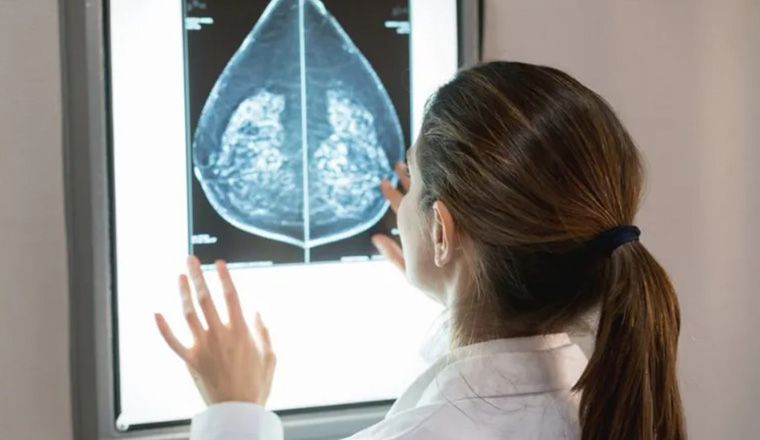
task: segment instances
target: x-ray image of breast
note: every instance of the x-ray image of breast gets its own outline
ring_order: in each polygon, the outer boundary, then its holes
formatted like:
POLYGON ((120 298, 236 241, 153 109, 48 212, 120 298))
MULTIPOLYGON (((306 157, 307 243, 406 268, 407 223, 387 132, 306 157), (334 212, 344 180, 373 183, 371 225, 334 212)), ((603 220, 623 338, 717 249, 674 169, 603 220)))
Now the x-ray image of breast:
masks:
POLYGON ((203 107, 195 130, 192 148, 194 171, 210 204, 227 222, 251 234, 307 248, 337 241, 364 231, 378 221, 388 211, 388 204, 379 190, 380 179, 387 178, 396 184, 391 164, 403 158, 405 147, 399 118, 383 84, 371 65, 320 0, 272 0, 216 81, 203 107))

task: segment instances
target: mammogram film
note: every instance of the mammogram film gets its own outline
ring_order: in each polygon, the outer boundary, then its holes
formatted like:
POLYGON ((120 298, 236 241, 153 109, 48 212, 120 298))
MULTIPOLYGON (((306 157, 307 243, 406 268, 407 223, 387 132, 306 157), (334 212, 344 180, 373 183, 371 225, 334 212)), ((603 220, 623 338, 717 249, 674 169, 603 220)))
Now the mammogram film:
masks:
POLYGON ((228 222, 249 233, 307 248, 336 241, 362 232, 378 221, 389 208, 379 189, 381 178, 387 178, 396 184, 391 165, 404 157, 404 142, 398 116, 381 81, 363 55, 319 0, 272 0, 217 80, 201 112, 193 142, 194 172, 213 208, 228 222))

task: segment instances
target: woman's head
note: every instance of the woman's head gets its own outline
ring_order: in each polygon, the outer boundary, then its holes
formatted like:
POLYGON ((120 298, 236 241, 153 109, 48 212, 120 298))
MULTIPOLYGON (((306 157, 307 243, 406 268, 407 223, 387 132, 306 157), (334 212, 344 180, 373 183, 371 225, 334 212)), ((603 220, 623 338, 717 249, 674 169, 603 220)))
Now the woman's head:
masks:
POLYGON ((601 310, 596 349, 577 388, 583 390, 581 410, 585 438, 655 438, 680 438, 680 403, 675 377, 675 352, 680 323, 676 298, 666 274, 639 241, 625 244, 609 255, 599 254, 586 244, 598 234, 621 225, 633 224, 643 185, 642 163, 632 139, 603 98, 558 69, 520 63, 492 62, 461 71, 453 80, 439 89, 428 104, 420 135, 410 152, 411 187, 398 210, 408 277, 421 288, 437 292, 452 311, 454 343, 466 344, 499 337, 560 332, 597 305, 601 310))
POLYGON ((470 279, 457 282, 470 284, 454 298, 446 298, 456 313, 478 314, 481 320, 461 322, 456 334, 462 343, 509 334, 540 334, 562 329, 577 313, 597 302, 578 291, 577 281, 557 276, 556 267, 547 267, 541 257, 573 250, 602 231, 633 221, 643 183, 640 161, 633 142, 603 99, 563 72, 551 68, 517 63, 495 62, 465 70, 438 91, 430 100, 420 136, 408 157, 412 186, 399 211, 399 221, 405 246, 409 279, 426 289, 441 292, 441 280, 452 274, 446 264, 435 264, 436 252, 449 251, 449 260, 469 267, 470 279), (500 315, 485 319, 484 311, 500 315))

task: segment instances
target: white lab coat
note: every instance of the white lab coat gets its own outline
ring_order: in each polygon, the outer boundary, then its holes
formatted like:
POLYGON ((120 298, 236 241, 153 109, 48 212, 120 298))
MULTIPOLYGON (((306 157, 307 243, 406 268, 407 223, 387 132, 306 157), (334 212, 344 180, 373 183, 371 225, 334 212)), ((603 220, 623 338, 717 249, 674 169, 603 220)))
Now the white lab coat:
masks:
MULTIPOLYGON (((565 332, 547 335, 493 340, 455 349, 446 356, 441 356, 413 382, 394 404, 382 421, 352 436, 349 440, 536 440, 579 439, 578 406, 580 395, 569 392, 584 370, 588 360, 580 349, 565 332)), ((211 406, 192 420, 191 440, 283 440, 283 430, 278 416, 260 406, 248 403, 224 403, 211 406)))

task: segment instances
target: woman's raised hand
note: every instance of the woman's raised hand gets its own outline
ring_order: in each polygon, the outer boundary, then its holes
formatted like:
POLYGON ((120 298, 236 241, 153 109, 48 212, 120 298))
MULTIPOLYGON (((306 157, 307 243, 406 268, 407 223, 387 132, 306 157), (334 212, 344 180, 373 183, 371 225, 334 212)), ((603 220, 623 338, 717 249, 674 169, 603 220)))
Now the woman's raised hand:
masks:
POLYGON ((179 276, 179 287, 185 319, 193 335, 194 342, 191 347, 185 347, 176 337, 161 314, 155 314, 157 326, 167 344, 186 364, 207 404, 211 404, 229 401, 250 402, 264 406, 271 390, 276 360, 272 348, 268 330, 257 313, 252 331, 248 326, 242 312, 238 296, 225 262, 221 260, 216 261, 216 268, 223 287, 224 296, 229 314, 229 323, 223 323, 214 304, 202 273, 199 260, 194 256, 189 256, 187 260, 188 269, 201 310, 207 324, 205 329, 196 313, 187 276, 183 274, 179 276))
MULTIPOLYGON (((405 264, 402 250, 398 243, 390 236, 383 234, 376 234, 372 236, 372 241, 378 251, 403 272, 405 272, 405 264)), ((390 181, 384 179, 381 183, 381 190, 385 198, 388 200, 393 211, 397 212, 400 201, 403 197, 403 193, 391 185, 390 181)), ((406 172, 406 165, 402 162, 398 162, 395 167, 395 171, 399 177, 404 192, 409 191, 410 180, 406 172)))
MULTIPOLYGON (((185 347, 176 337, 163 316, 157 313, 155 317, 159 331, 168 345, 186 364, 198 388, 207 404, 234 401, 250 402, 264 406, 270 393, 276 361, 268 331, 257 312, 253 329, 249 329, 242 312, 238 295, 224 261, 218 260, 215 265, 223 287, 224 296, 229 314, 229 323, 223 323, 210 295, 197 258, 189 255, 187 262, 189 272, 199 304, 207 325, 203 326, 196 312, 188 279, 184 274, 179 276, 179 287, 185 319, 193 335, 193 346, 185 347)), ((405 266, 402 249, 392 237, 382 234, 375 234, 372 238, 373 243, 388 260, 404 272, 405 266)), ((392 186, 388 180, 382 180, 381 190, 395 213, 404 194, 392 186)), ((410 185, 405 163, 399 162, 394 166, 404 192, 408 191, 410 185)))

